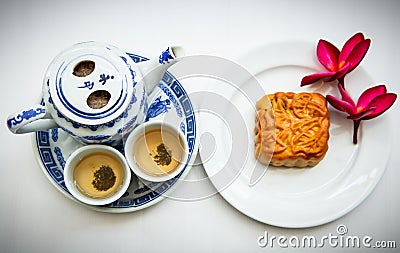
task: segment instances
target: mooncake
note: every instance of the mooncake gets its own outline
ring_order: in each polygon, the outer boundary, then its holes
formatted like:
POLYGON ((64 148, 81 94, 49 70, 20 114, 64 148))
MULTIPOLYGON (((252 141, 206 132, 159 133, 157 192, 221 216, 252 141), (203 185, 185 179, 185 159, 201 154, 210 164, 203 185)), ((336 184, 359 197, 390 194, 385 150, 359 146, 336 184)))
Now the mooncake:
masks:
POLYGON ((310 93, 276 92, 278 93, 266 95, 256 102, 255 136, 255 155, 258 160, 265 164, 269 163, 274 166, 299 167, 315 166, 323 159, 328 149, 329 129, 330 123, 326 100, 324 96, 318 93, 310 93))

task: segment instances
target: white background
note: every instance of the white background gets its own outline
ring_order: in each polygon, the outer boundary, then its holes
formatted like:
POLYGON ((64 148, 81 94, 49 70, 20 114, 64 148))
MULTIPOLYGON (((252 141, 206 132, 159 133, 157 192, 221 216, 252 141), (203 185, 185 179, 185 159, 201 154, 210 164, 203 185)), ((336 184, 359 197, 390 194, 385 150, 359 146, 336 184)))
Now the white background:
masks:
MULTIPOLYGON (((394 132, 392 153, 385 173, 372 194, 354 210, 345 216, 328 224, 308 229, 284 229, 262 224, 247 217, 236 210, 218 194, 200 201, 184 202, 167 199, 149 208, 134 213, 120 214, 99 213, 88 209, 66 198, 51 185, 37 164, 31 146, 31 135, 13 135, 6 128, 5 120, 8 115, 24 107, 35 103, 40 96, 42 77, 49 63, 57 53, 75 43, 90 40, 108 42, 128 51, 147 56, 155 55, 166 46, 176 44, 184 46, 188 54, 210 54, 233 60, 256 47, 272 42, 300 39, 317 43, 320 38, 327 39, 340 47, 354 33, 361 31, 372 40, 371 47, 362 65, 376 83, 385 83, 390 91, 400 94, 400 80, 398 66, 400 55, 399 43, 400 1, 241 1, 79 1, 21 1, 1 0, 0 5, 0 84, 2 89, 0 103, 2 123, 0 133, 2 144, 0 155, 0 252, 264 252, 271 249, 258 247, 256 239, 266 231, 271 235, 299 236, 312 235, 319 237, 335 232, 338 224, 345 224, 351 235, 368 235, 377 240, 396 240, 400 248, 400 222, 399 179, 400 151, 397 147, 398 131, 394 132)), ((399 100, 383 117, 392 117, 395 129, 399 127, 399 100)), ((195 166, 190 173, 204 174, 202 166, 195 166)))

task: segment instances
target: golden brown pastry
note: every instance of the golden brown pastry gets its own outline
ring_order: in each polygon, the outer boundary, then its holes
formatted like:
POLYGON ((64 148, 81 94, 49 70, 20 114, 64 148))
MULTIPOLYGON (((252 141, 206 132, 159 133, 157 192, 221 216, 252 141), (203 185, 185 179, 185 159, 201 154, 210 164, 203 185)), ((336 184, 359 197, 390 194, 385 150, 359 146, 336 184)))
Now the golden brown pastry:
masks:
POLYGON ((276 166, 297 167, 314 166, 322 160, 328 150, 329 128, 329 114, 325 97, 318 93, 306 93, 304 92, 296 94, 292 92, 276 92, 278 93, 266 95, 256 103, 257 112, 255 130, 255 156, 262 163, 276 166))

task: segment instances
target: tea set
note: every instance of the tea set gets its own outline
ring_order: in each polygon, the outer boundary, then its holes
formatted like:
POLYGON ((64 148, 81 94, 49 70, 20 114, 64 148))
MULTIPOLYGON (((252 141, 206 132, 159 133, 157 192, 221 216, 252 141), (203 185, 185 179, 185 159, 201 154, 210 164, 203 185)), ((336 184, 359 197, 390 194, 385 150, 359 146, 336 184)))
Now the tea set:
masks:
POLYGON ((85 204, 92 206, 100 205, 99 210, 112 212, 131 211, 149 204, 149 202, 162 199, 162 193, 169 191, 181 175, 187 173, 188 164, 196 151, 196 125, 195 116, 189 99, 181 84, 166 70, 185 56, 182 47, 168 47, 154 60, 126 52, 110 44, 90 41, 76 44, 58 54, 50 64, 43 79, 41 103, 26 108, 8 117, 7 126, 13 134, 35 133, 34 137, 39 163, 56 187, 66 195, 85 204), (163 116, 168 114, 177 119, 173 124, 164 123, 173 131, 184 139, 184 156, 179 167, 170 175, 160 178, 142 175, 135 164, 133 154, 124 152, 124 146, 129 145, 130 151, 133 144, 128 141, 134 137, 144 133, 145 127, 163 126, 163 116), (72 164, 70 160, 78 158, 81 152, 89 153, 92 148, 94 153, 102 150, 114 153, 125 167, 131 167, 132 177, 127 174, 124 185, 114 197, 97 202, 80 196, 71 177, 72 164))

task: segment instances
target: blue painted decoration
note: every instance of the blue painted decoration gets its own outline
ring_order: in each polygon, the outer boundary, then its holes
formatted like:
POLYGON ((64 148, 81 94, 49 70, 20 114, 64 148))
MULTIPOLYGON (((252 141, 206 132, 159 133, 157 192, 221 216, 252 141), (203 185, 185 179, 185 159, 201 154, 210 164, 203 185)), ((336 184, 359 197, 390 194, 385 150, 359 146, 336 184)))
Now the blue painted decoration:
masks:
POLYGON ((181 130, 184 135, 185 133, 186 128, 184 122, 181 122, 180 125, 180 130, 181 130))
POLYGON ((147 113, 145 120, 146 123, 150 118, 154 118, 161 114, 167 113, 170 108, 171 110, 171 107, 169 106, 171 103, 169 99, 161 100, 161 94, 150 106, 147 113))
POLYGON ((56 154, 57 158, 58 161, 62 168, 63 169, 64 169, 66 162, 62 153, 61 149, 57 146, 54 149, 54 153, 56 154))
POLYGON ((170 48, 169 47, 164 51, 163 51, 161 55, 159 57, 159 63, 161 64, 165 64, 169 62, 169 60, 173 60, 174 59, 170 52, 170 48))
MULTIPOLYGON (((127 59, 123 56, 120 56, 120 57, 125 63, 128 67, 130 71, 132 78, 133 83, 133 87, 134 87, 138 84, 137 83, 135 80, 136 73, 132 68, 130 64, 129 64, 127 59)), ((133 55, 128 55, 136 62, 133 55)), ((139 59, 135 59, 138 61, 139 61, 139 59)))
POLYGON ((99 82, 103 85, 105 85, 107 80, 112 79, 114 79, 114 76, 107 75, 103 74, 102 75, 101 73, 99 82))
POLYGON ((57 142, 58 140, 58 128, 53 128, 55 129, 51 129, 51 139, 52 137, 53 142, 57 142))
POLYGON ((89 81, 85 81, 83 86, 79 86, 78 88, 88 88, 90 91, 94 86, 94 82, 89 81))
POLYGON ((16 116, 8 119, 7 122, 8 127, 11 128, 12 126, 16 126, 20 124, 25 120, 29 120, 30 119, 46 113, 46 112, 45 108, 41 107, 33 109, 32 109, 25 111, 24 111, 16 116))

